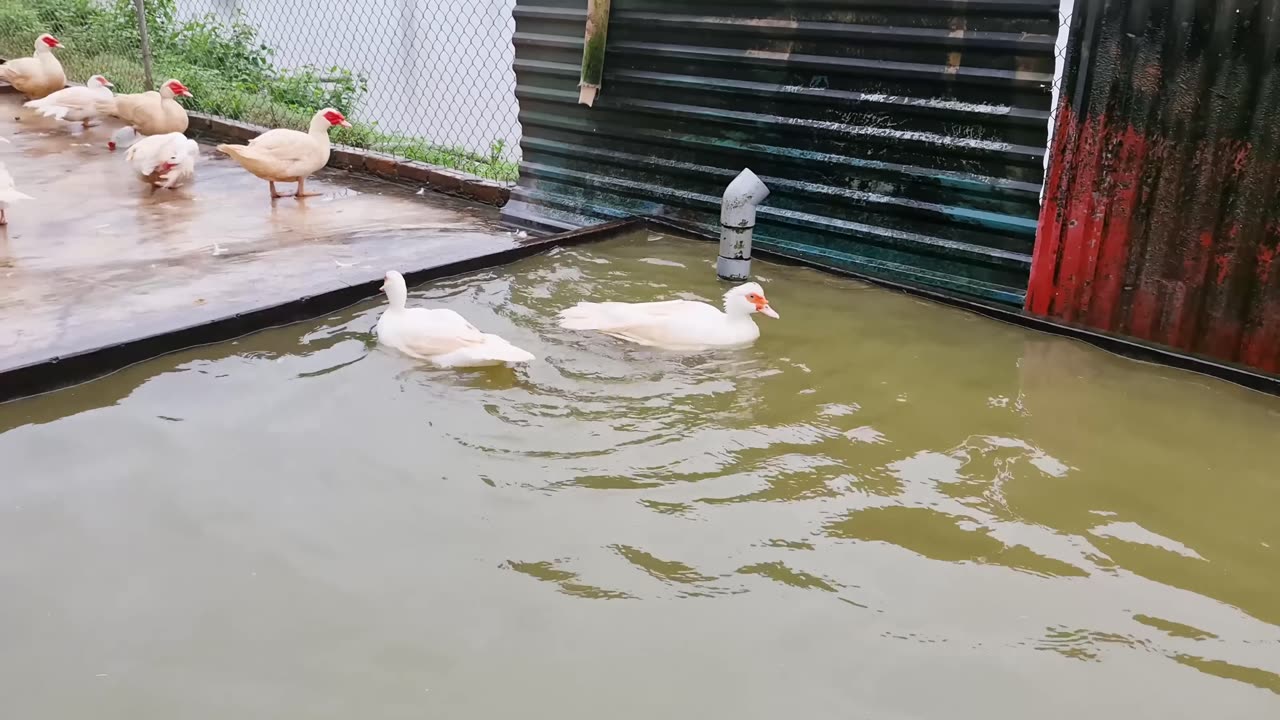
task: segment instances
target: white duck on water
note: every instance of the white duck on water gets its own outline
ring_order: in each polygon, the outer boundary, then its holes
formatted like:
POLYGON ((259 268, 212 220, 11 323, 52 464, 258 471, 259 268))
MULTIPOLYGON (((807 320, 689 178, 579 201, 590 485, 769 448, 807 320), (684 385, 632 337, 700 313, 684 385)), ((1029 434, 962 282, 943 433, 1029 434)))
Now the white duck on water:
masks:
POLYGON ((379 319, 376 329, 379 342, 412 357, 429 361, 443 368, 466 367, 479 367, 532 361, 534 356, 495 335, 481 332, 459 314, 450 309, 406 308, 407 288, 404 278, 399 272, 391 271, 386 273, 382 289, 387 295, 389 306, 379 319))
POLYGON ((758 312, 776 320, 780 315, 771 308, 760 284, 750 282, 731 289, 724 294, 724 311, 704 302, 678 300, 638 303, 606 302, 583 302, 560 312, 560 326, 566 329, 599 331, 611 336, 643 345, 673 350, 694 350, 745 345, 756 340, 761 332, 750 316, 758 312))

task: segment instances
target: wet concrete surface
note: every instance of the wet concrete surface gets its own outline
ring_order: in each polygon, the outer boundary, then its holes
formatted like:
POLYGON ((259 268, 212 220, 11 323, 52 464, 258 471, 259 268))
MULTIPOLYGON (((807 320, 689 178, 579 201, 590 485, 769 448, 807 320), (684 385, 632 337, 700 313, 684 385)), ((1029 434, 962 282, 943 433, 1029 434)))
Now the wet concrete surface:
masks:
POLYGON ((498 209, 332 170, 319 172, 306 187, 321 197, 270 199, 267 185, 203 142, 195 182, 173 191, 151 190, 129 169, 121 151, 109 152, 105 143, 119 125, 112 119, 92 129, 38 117, 21 107, 18 96, 0 95, 0 135, 11 142, 0 146, 0 157, 20 190, 36 199, 11 206, 8 227, 0 227, 0 371, 188 326, 379 278, 387 269, 419 270, 511 248, 519 241, 498 222, 498 209))

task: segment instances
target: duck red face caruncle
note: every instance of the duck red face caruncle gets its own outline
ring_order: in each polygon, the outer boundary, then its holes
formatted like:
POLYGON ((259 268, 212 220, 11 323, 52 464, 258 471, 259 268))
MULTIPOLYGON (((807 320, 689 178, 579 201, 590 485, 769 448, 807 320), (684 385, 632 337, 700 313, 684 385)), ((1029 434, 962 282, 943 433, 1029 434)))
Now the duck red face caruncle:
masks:
POLYGON ((346 119, 342 113, 333 109, 328 109, 323 111, 323 115, 328 122, 333 126, 341 126, 347 128, 351 128, 351 124, 346 119))
POLYGON ((177 80, 170 80, 165 83, 165 87, 176 96, 192 98, 194 97, 190 90, 181 82, 177 80))

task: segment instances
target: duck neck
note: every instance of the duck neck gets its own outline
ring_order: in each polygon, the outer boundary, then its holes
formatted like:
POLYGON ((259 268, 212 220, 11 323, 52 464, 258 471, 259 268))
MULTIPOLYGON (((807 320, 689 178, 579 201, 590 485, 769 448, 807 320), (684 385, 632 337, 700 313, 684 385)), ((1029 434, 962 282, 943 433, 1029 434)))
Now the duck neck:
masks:
POLYGON ((316 115, 311 121, 309 127, 308 134, 318 142, 324 145, 328 145, 330 141, 328 132, 331 125, 328 119, 321 115, 316 115))
POLYGON ((726 297, 724 303, 723 311, 729 321, 734 323, 751 322, 750 318, 751 312, 741 306, 741 303, 731 302, 730 298, 726 297))
POLYGON ((389 306, 388 310, 391 312, 400 312, 406 309, 407 291, 403 284, 393 284, 386 288, 389 306))

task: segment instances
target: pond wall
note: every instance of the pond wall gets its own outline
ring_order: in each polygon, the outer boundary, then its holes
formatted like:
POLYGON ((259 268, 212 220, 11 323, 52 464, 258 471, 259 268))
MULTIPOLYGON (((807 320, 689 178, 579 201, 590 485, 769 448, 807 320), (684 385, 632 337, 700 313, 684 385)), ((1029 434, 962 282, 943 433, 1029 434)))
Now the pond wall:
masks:
POLYGON ((1080 0, 1076 5, 1044 207, 1026 306, 1030 312, 1280 374, 1280 263, 1275 263, 1280 237, 1280 74, 1280 3, 1275 0, 1080 0))
POLYGON ((587 0, 517 0, 514 64, 522 128, 520 180, 503 212, 508 220, 560 230, 633 215, 656 215, 717 231, 720 194, 743 166, 757 172, 773 192, 759 214, 758 243, 771 251, 877 277, 1015 305, 1023 304, 1040 206, 1059 21, 1059 0, 806 0, 678 3, 673 0, 612 0, 601 92, 591 108, 578 103, 587 0))

